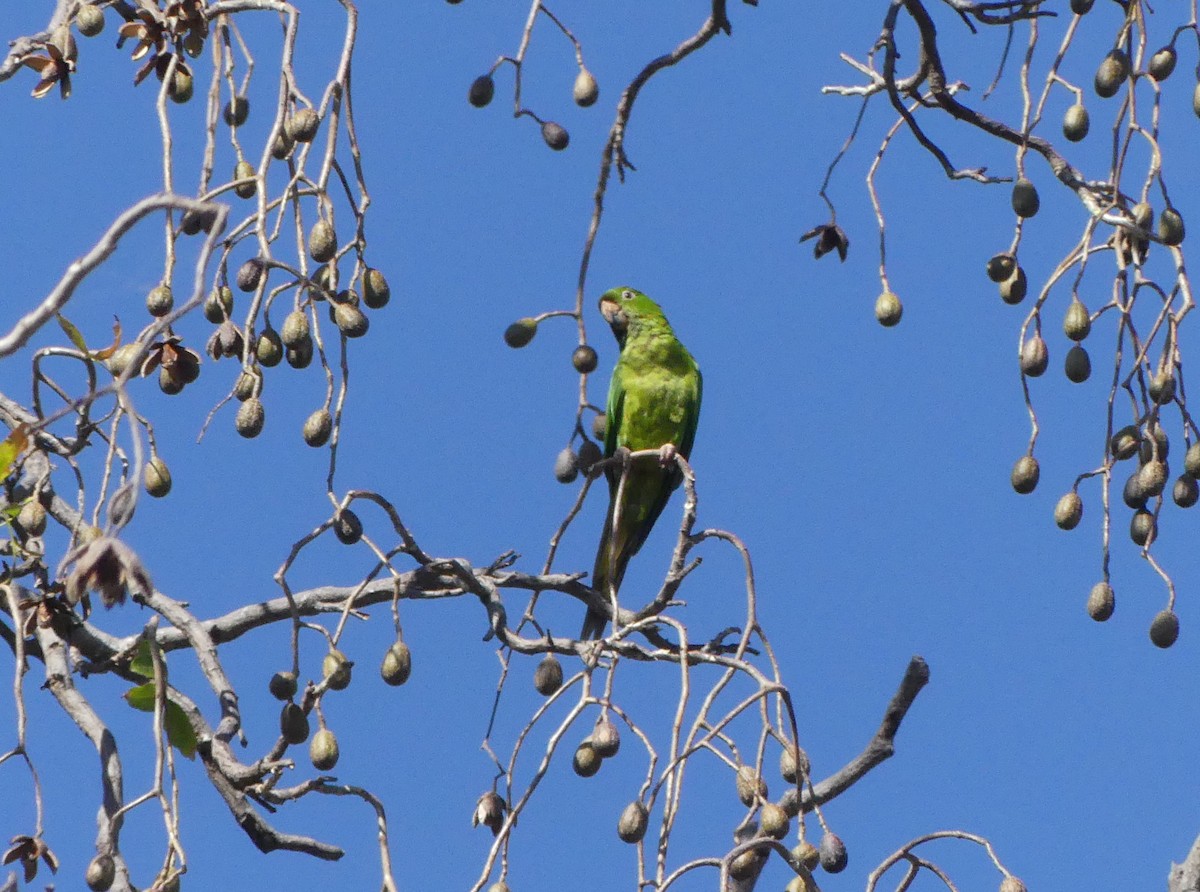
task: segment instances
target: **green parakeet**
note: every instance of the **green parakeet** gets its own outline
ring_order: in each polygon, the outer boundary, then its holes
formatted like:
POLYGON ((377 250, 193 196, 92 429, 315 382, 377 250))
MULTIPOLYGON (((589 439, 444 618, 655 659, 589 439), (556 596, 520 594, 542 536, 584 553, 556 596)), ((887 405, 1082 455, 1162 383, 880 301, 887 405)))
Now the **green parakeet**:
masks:
MULTIPOLYGON (((633 452, 672 446, 685 458, 690 456, 699 417, 703 381, 698 364, 676 336, 659 306, 647 296, 626 286, 607 291, 600 299, 600 311, 612 329, 621 348, 609 387, 604 455, 611 458, 621 447, 633 452)), ((595 562, 592 585, 601 595, 612 598, 619 588, 630 558, 640 549, 681 478, 679 470, 667 455, 638 458, 629 466, 622 489, 620 465, 606 469, 611 499, 595 562)), ((585 638, 599 637, 607 621, 605 615, 589 610, 581 634, 585 638)))

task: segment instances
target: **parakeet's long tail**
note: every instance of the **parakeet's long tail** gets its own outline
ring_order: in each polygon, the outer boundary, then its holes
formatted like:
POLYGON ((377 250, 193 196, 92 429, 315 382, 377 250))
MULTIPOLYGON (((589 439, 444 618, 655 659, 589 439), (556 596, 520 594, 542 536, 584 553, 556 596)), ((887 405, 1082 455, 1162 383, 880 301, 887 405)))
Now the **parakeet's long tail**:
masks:
MULTIPOLYGON (((616 544, 615 554, 610 554, 612 531, 612 512, 610 508, 600 540, 592 578, 592 586, 603 597, 609 597, 610 584, 614 590, 619 590, 631 554, 620 543, 616 544), (613 565, 610 570, 610 557, 613 565)), ((607 614, 589 609, 585 617, 580 636, 584 640, 601 638, 608 621, 607 614)))

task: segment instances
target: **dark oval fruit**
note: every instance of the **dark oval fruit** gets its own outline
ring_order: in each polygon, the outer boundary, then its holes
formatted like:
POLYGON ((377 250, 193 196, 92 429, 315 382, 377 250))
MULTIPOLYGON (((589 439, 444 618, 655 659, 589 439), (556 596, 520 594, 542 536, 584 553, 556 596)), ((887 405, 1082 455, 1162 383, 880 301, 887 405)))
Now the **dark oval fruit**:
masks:
POLYGON ((1158 82, 1162 82, 1169 77, 1175 68, 1177 61, 1177 54, 1173 46, 1166 46, 1154 53, 1149 62, 1147 70, 1151 78, 1158 82))
POLYGON ((175 395, 181 392, 184 386, 184 382, 173 376, 166 367, 160 366, 159 369, 158 382, 160 389, 164 394, 171 395, 175 395))
POLYGON ((1183 218, 1173 207, 1167 207, 1162 212, 1159 218, 1157 229, 1158 234, 1163 243, 1169 246, 1179 246, 1185 238, 1185 228, 1183 218))
POLYGON ((495 88, 494 81, 490 74, 485 74, 476 78, 469 87, 468 98, 471 105, 478 108, 486 107, 492 100, 495 88))
POLYGON ((304 742, 309 736, 309 724, 307 716, 301 707, 294 703, 289 702, 283 706, 280 720, 281 734, 285 741, 294 745, 304 742))
POLYGON ((1091 370, 1090 359, 1085 348, 1077 344, 1067 352, 1064 364, 1064 370, 1067 378, 1074 383, 1084 383, 1090 376, 1091 370))
POLYGON ((390 286, 384 274, 377 269, 367 268, 362 276, 363 300, 366 306, 371 309, 379 309, 385 306, 390 300, 390 286))
POLYGON ((231 317, 233 306, 233 292, 227 286, 223 285, 213 289, 206 298, 204 305, 204 314, 206 319, 213 324, 218 324, 231 317))
POLYGON ((578 476, 578 464, 577 457, 572 448, 568 446, 559 452, 556 458, 554 468, 554 476, 561 483, 567 484, 572 483, 578 476))
POLYGON ((768 788, 764 779, 758 775, 753 767, 748 765, 742 765, 737 770, 735 777, 735 787, 739 801, 748 807, 753 806, 756 801, 768 799, 768 788))
POLYGON ((343 544, 352 545, 360 541, 363 531, 363 527, 361 521, 356 514, 350 508, 344 508, 334 517, 333 528, 335 535, 343 544))
POLYGON ((285 317, 280 336, 283 345, 287 347, 295 347, 310 337, 310 330, 308 317, 303 310, 294 310, 285 317))
POLYGON ((320 118, 315 110, 308 108, 304 108, 297 111, 286 121, 285 126, 289 137, 293 142, 304 143, 311 142, 315 137, 320 124, 320 118))
POLYGON ((988 277, 994 282, 998 284, 1008 279, 1015 273, 1017 266, 1015 258, 1011 254, 1001 253, 995 255, 988 260, 986 267, 988 277))
POLYGON ((1078 15, 1083 15, 1090 11, 1094 3, 1094 0, 1071 0, 1070 4, 1072 12, 1078 15))
POLYGON ((1044 339, 1038 334, 1026 340, 1022 348, 1020 358, 1020 366, 1023 373, 1031 377, 1037 377, 1043 374, 1048 366, 1048 350, 1044 339))
POLYGON ((1200 498, 1200 487, 1193 476, 1185 473, 1177 478, 1173 486, 1172 497, 1178 507, 1187 508, 1194 506, 1200 498))
POLYGON ((223 118, 226 124, 232 127, 239 127, 245 123, 248 117, 250 107, 249 100, 243 96, 236 96, 227 102, 223 110, 223 118))
POLYGON ((1017 180, 1013 187, 1011 201, 1014 212, 1022 218, 1030 218, 1037 214, 1040 207, 1040 200, 1036 188, 1032 182, 1022 177, 1017 180))
POLYGON ((819 852, 816 846, 804 839, 791 849, 791 855, 795 860, 811 871, 817 869, 819 863, 819 852))
POLYGON ((596 723, 591 735, 592 747, 601 758, 610 758, 616 755, 620 746, 620 736, 617 727, 606 716, 602 716, 596 723))
POLYGON ((238 161, 232 178, 236 181, 243 181, 234 187, 235 194, 244 199, 252 198, 256 192, 255 171, 252 165, 247 161, 238 161))
POLYGON ((1163 492, 1167 476, 1167 467, 1163 461, 1155 459, 1147 462, 1141 467, 1137 473, 1140 488, 1144 495, 1148 498, 1157 496, 1163 492))
MULTIPOLYGON (((93 5, 82 5, 76 13, 75 22, 78 29, 83 36, 90 37, 96 36, 103 31, 105 23, 103 11, 100 7, 93 5)), ((96 856, 100 858, 109 856, 96 856)))
POLYGON ((573 769, 579 777, 590 777, 595 775, 599 770, 603 761, 592 747, 590 741, 584 740, 577 748, 573 757, 573 769))
POLYGON ((1133 542, 1139 546, 1146 547, 1150 545, 1156 537, 1156 522, 1154 517, 1145 507, 1136 511, 1131 519, 1130 536, 1133 542))
POLYGON ((170 492, 172 484, 172 479, 166 463, 159 456, 154 456, 145 466, 143 475, 145 491, 154 498, 162 498, 170 492))
POLYGON ((348 687, 352 679, 352 671, 353 663, 340 650, 332 649, 324 657, 322 665, 322 674, 327 683, 327 687, 334 690, 343 690, 348 687))
POLYGON ((1002 300, 1009 305, 1019 304, 1027 294, 1027 279, 1023 268, 1017 266, 1015 272, 1011 277, 1000 284, 999 291, 1002 300))
POLYGON ((1062 127, 1064 135, 1069 141, 1078 142, 1082 140, 1087 136, 1090 129, 1090 118, 1085 106, 1078 103, 1069 107, 1064 115, 1062 127))
POLYGON ((402 639, 399 639, 388 648, 381 665, 381 677, 388 685, 395 686, 403 685, 411 675, 411 651, 409 647, 402 639))
POLYGON ((271 156, 277 160, 284 160, 289 156, 294 146, 294 141, 288 134, 285 125, 279 132, 272 144, 271 149, 271 156))
POLYGON ((524 347, 533 339, 537 332, 538 323, 535 319, 527 317, 518 320, 507 327, 504 333, 504 341, 512 348, 524 347))
MULTIPOLYGON (((1133 425, 1128 425, 1114 433, 1110 442, 1110 449, 1114 457, 1118 460, 1125 460, 1130 458, 1138 452, 1140 441, 1140 434, 1137 427, 1133 425)), ((1198 451, 1197 458, 1198 466, 1200 466, 1200 451, 1198 451)))
POLYGON ((262 280, 265 267, 265 263, 259 258, 255 257, 247 260, 239 267, 236 276, 236 283, 239 289, 244 292, 251 292, 256 290, 262 280))
POLYGON ((255 353, 260 364, 265 367, 273 367, 279 364, 283 357, 283 346, 278 332, 271 328, 266 328, 259 336, 256 343, 255 353))
POLYGON ((605 439, 607 420, 606 414, 600 413, 593 417, 592 422, 592 429, 593 435, 597 441, 603 443, 605 439))
POLYGON ((639 842, 644 836, 648 822, 648 813, 646 807, 639 801, 635 801, 628 804, 622 812, 618 822, 618 835, 621 840, 631 844, 639 842))
POLYGON ((194 94, 194 80, 190 72, 183 68, 177 68, 168 87, 168 94, 173 101, 179 104, 183 104, 189 101, 194 94))
POLYGON ((589 107, 597 101, 599 93, 597 81, 593 75, 585 68, 581 68, 576 77, 573 87, 573 97, 576 104, 582 107, 589 107))
POLYGON ((1015 464, 1011 473, 1011 485, 1018 494, 1029 494, 1036 488, 1040 475, 1040 468, 1036 459, 1030 455, 1023 455, 1015 464))
POLYGON ((1087 610, 1092 619, 1098 622, 1104 622, 1112 616, 1115 608, 1115 598, 1113 590, 1108 582, 1102 581, 1093 586, 1087 601, 1087 610))
POLYGON ((534 678, 534 686, 537 691, 544 696, 550 696, 561 688, 563 681, 563 670, 560 662, 554 654, 546 654, 535 669, 534 678))
POLYGON ((235 383, 233 391, 235 398, 243 402, 253 396, 259 395, 261 391, 261 377, 255 372, 242 371, 239 375, 235 383))
POLYGON ((151 290, 147 295, 146 304, 148 312, 155 317, 161 317, 170 313, 173 307, 173 296, 171 287, 166 284, 160 284, 151 290))
POLYGON ((326 728, 321 728, 316 733, 310 743, 310 759, 314 767, 320 771, 329 771, 335 766, 340 755, 338 743, 333 732, 326 728))
POLYGON ((763 805, 760 815, 760 827, 763 833, 775 839, 781 839, 788 834, 790 827, 790 820, 784 809, 776 803, 768 802, 763 805))
POLYGON ((556 151, 562 151, 568 146, 569 140, 569 135, 565 128, 553 121, 547 121, 542 123, 541 128, 542 137, 546 144, 552 149, 556 151))
POLYGON ((259 435, 263 428, 265 420, 265 411, 261 400, 257 398, 250 398, 240 406, 235 419, 235 428, 240 435, 247 438, 253 438, 259 435))
POLYGON ((269 681, 269 690, 273 697, 282 701, 289 701, 297 693, 297 678, 294 672, 287 671, 275 672, 269 681))
POLYGON ((876 301, 875 308, 875 315, 878 322, 885 327, 893 327, 901 321, 903 306, 897 295, 892 292, 888 291, 880 294, 876 301))
POLYGON ((1178 617, 1169 609, 1164 609, 1154 617, 1149 632, 1151 640, 1158 648, 1168 648, 1174 644, 1178 637, 1179 631, 1179 624, 1178 617))
POLYGON ((369 328, 369 320, 363 312, 356 306, 350 303, 337 304, 332 308, 334 321, 341 333, 348 338, 356 338, 364 336, 369 328))
POLYGON ((1067 530, 1074 529, 1080 521, 1083 513, 1083 503, 1077 492, 1072 491, 1062 495, 1055 508, 1054 515, 1056 524, 1062 529, 1067 530))
POLYGON ((598 357, 596 352, 590 345, 581 345, 576 348, 572 355, 572 363, 574 367, 579 373, 584 374, 590 373, 596 369, 598 362, 598 357))
POLYGON ((308 250, 312 259, 318 263, 326 263, 334 258, 338 246, 336 233, 332 225, 327 221, 322 219, 315 222, 310 230, 308 240, 308 250))
POLYGON ((1094 81, 1094 87, 1097 94, 1103 98, 1110 98, 1116 94, 1125 80, 1129 77, 1130 69, 1129 59, 1125 52, 1119 49, 1114 49, 1106 55, 1098 69, 1094 81))
POLYGON ((293 347, 287 347, 285 351, 285 358, 290 367, 297 369, 306 368, 312 361, 314 354, 314 343, 311 337, 306 337, 293 347))
POLYGON ((328 409, 322 408, 313 412, 304 423, 302 433, 303 438, 307 445, 314 447, 321 447, 328 442, 332 429, 332 417, 328 409))
POLYGON ((1068 338, 1077 342, 1086 339, 1091 329, 1091 322, 1089 313, 1086 306, 1075 296, 1070 303, 1064 318, 1063 329, 1068 338))
POLYGON ((1128 507, 1136 510, 1145 507, 1147 496, 1143 489, 1140 474, 1134 471, 1126 481, 1123 488, 1123 501, 1128 507))
POLYGON ((848 863, 848 854, 845 846, 841 839, 831 832, 826 831, 822 836, 818 846, 819 861, 822 868, 828 873, 838 873, 845 869, 848 863))
POLYGON ((1148 387, 1148 393, 1152 401, 1161 405, 1174 401, 1176 390, 1175 377, 1169 369, 1162 369, 1152 377, 1148 387))
POLYGON ((584 440, 581 444, 579 448, 577 459, 578 466, 580 470, 586 473, 593 465, 602 460, 603 456, 600 447, 594 442, 590 440, 584 440))

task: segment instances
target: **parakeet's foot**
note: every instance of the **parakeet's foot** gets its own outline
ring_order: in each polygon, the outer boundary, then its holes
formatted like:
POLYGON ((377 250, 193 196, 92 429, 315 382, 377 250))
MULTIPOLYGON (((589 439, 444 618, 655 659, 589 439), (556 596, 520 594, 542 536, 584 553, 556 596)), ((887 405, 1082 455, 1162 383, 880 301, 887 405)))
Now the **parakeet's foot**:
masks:
POLYGON ((677 447, 671 443, 666 443, 661 446, 659 452, 659 462, 665 468, 669 467, 675 464, 678 453, 677 447))

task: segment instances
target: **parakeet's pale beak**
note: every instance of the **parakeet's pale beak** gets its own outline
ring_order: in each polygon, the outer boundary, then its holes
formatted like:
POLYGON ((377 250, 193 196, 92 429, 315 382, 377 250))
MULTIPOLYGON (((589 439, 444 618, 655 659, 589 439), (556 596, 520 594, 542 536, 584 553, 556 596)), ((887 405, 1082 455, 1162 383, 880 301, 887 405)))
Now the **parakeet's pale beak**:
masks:
POLYGON ((606 295, 601 298, 599 303, 599 307, 601 314, 610 325, 614 327, 624 329, 628 321, 621 309, 619 303, 606 295))

